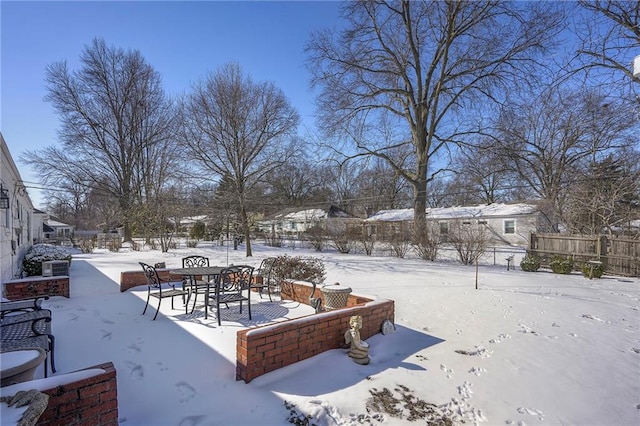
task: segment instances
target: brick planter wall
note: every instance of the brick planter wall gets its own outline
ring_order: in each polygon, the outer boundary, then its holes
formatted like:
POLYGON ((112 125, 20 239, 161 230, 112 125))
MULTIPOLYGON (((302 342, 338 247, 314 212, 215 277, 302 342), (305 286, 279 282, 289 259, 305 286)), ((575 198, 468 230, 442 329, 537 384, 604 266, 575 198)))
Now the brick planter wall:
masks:
POLYGON ((50 277, 33 276, 25 278, 12 280, 4 282, 3 287, 4 297, 10 300, 19 300, 43 296, 59 296, 70 297, 69 280, 69 276, 54 276, 50 277))
MULTIPOLYGON (((332 349, 344 347, 344 332, 349 329, 350 316, 359 315, 363 317, 363 326, 360 332, 362 339, 366 339, 380 332, 382 323, 386 319, 394 322, 394 300, 375 300, 355 295, 350 295, 347 302, 348 307, 303 317, 260 327, 238 331, 237 336, 236 361, 236 380, 243 380, 247 383, 264 374, 332 349)), ((307 304, 311 288, 308 284, 295 282, 282 284, 282 298, 295 300, 307 304)), ((315 297, 321 297, 317 289, 315 297)))
MULTIPOLYGON (((120 281, 120 291, 123 292, 133 287, 147 284, 146 277, 141 267, 140 270, 130 271, 125 271, 121 272, 120 281)), ((180 281, 180 277, 175 275, 170 275, 169 272, 170 269, 156 269, 158 273, 159 278, 162 280, 175 282, 180 281)))
POLYGON ((3 388, 3 396, 14 395, 21 390, 35 389, 50 396, 47 407, 35 424, 44 426, 63 425, 118 426, 117 380, 116 371, 112 362, 105 363, 74 372, 15 384, 3 388))

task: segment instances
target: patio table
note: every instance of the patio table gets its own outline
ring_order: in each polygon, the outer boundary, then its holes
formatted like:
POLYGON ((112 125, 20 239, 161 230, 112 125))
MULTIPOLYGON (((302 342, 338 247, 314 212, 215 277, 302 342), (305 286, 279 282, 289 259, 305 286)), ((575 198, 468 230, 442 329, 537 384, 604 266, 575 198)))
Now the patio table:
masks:
POLYGON ((222 266, 212 266, 206 267, 199 267, 177 268, 172 268, 169 272, 170 275, 175 275, 196 277, 207 276, 214 276, 219 275, 222 270, 226 268, 222 266))

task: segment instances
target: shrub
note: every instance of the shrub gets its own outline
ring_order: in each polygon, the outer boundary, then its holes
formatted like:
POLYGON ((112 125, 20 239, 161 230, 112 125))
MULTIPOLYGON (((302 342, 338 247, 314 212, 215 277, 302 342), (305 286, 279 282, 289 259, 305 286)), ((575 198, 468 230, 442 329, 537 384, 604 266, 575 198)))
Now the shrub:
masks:
POLYGON ((585 277, 590 278, 601 278, 604 273, 605 269, 603 263, 595 264, 590 264, 586 262, 582 265, 582 272, 585 277))
POLYGON ((61 260, 67 260, 70 265, 72 256, 65 248, 47 244, 36 244, 27 251, 23 260, 23 271, 29 276, 42 275, 42 261, 61 260))
POLYGON ((416 230, 414 233, 414 250, 421 259, 431 261, 435 261, 439 250, 441 237, 439 227, 437 224, 429 223, 424 229, 416 230))
POLYGON ((189 239, 189 237, 186 241, 186 246, 189 248, 196 248, 198 244, 198 240, 194 239, 189 239))
POLYGON ((521 270, 528 272, 535 272, 539 269, 541 265, 541 261, 539 256, 535 254, 527 253, 523 259, 520 264, 521 270))
POLYGON ((107 243, 107 247, 109 251, 114 252, 118 252, 122 247, 122 241, 118 238, 111 238, 107 243))
POLYGON ((96 244, 96 238, 84 238, 79 241, 79 247, 83 254, 84 253, 92 253, 95 248, 96 244))
POLYGON ((273 271, 278 282, 287 279, 305 281, 315 283, 319 285, 323 283, 325 279, 325 269, 323 261, 318 258, 314 258, 292 257, 287 255, 277 256, 273 267, 273 271))
POLYGON ((573 261, 571 258, 560 256, 555 256, 552 260, 549 265, 553 272, 559 274, 570 274, 573 269, 573 261))

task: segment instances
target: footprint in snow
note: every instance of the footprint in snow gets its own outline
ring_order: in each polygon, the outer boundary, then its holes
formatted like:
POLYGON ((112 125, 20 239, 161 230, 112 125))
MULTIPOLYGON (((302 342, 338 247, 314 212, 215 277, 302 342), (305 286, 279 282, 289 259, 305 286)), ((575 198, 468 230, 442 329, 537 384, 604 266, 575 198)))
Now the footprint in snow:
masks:
POLYGON ((544 418, 544 413, 540 410, 529 408, 524 407, 520 407, 517 409, 518 413, 523 414, 535 416, 539 416, 538 417, 541 422, 544 418))
POLYGON ((569 336, 576 337, 577 337, 579 336, 575 333, 569 333, 569 336))
POLYGON ((192 399, 195 395, 195 389, 187 383, 183 381, 177 383, 176 386, 181 396, 180 402, 186 402, 192 399))
POLYGON ((447 378, 451 378, 452 373, 453 375, 453 370, 445 366, 447 365, 441 364, 440 367, 441 370, 447 374, 447 378))
POLYGON ((487 370, 481 367, 474 367, 469 370, 469 373, 474 374, 477 376, 481 376, 482 374, 483 373, 487 370))
POLYGON ((139 353, 141 352, 141 348, 135 344, 132 344, 128 346, 127 345, 126 350, 130 353, 139 353))
POLYGON ((196 426, 203 423, 207 416, 203 415, 195 415, 193 416, 189 416, 185 417, 179 422, 178 426, 196 426))
POLYGON ((77 321, 79 318, 80 317, 76 314, 70 313, 69 316, 69 321, 77 321))
POLYGON ((128 369, 129 369, 130 377, 137 380, 141 380, 144 376, 144 371, 142 366, 129 361, 128 360, 125 364, 128 369))
POLYGON ((106 330, 102 329, 100 331, 102 334, 101 340, 111 340, 112 337, 112 333, 106 330))
POLYGON ((103 323, 108 324, 112 324, 110 325, 114 324, 114 321, 107 319, 103 318, 101 319, 103 323))

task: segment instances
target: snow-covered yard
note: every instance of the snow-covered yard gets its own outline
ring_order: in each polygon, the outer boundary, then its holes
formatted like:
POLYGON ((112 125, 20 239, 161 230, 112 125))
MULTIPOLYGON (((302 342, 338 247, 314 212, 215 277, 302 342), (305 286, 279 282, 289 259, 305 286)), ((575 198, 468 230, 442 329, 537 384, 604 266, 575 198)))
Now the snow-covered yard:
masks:
POLYGON ((287 425, 290 414, 283 401, 296 405, 295 411, 312 415, 314 425, 380 424, 425 424, 425 420, 409 421, 409 415, 443 414, 466 423, 510 424, 640 425, 640 280, 615 277, 589 280, 576 273, 565 277, 547 272, 527 273, 518 269, 507 271, 505 266, 479 266, 479 289, 475 290, 475 267, 463 267, 453 262, 433 263, 418 260, 338 254, 332 251, 318 253, 303 249, 277 249, 255 244, 253 258, 244 257, 243 246, 237 251, 204 242, 196 249, 181 248, 164 254, 157 251, 100 252, 74 255, 71 267, 71 298, 54 297, 44 303, 52 311, 58 375, 111 360, 117 369, 120 418, 122 425, 287 425), (166 299, 157 320, 151 321, 153 310, 142 316, 146 286, 119 293, 120 271, 139 269, 138 262, 166 262, 167 267, 179 267, 183 256, 194 254, 209 256, 212 264, 245 263, 257 266, 263 257, 283 254, 322 257, 327 269, 327 284, 337 282, 349 286, 358 294, 395 300, 397 333, 369 338, 371 364, 364 366, 353 363, 343 350, 333 350, 258 378, 247 384, 235 381, 235 332, 241 327, 257 325, 276 317, 292 317, 309 313, 311 309, 286 300, 254 307, 254 321, 225 311, 221 328, 213 314, 206 321, 201 310, 187 316, 181 306, 173 311, 166 299), (389 402, 399 399, 395 416, 379 407, 381 398, 389 402), (413 395, 413 404, 402 408, 402 395, 413 395), (435 409, 419 401, 437 405, 435 409))

